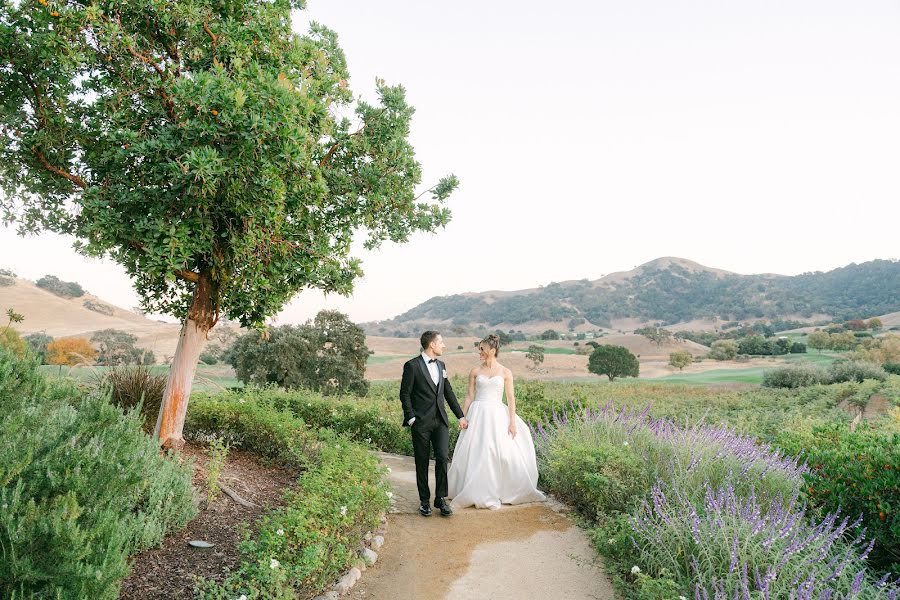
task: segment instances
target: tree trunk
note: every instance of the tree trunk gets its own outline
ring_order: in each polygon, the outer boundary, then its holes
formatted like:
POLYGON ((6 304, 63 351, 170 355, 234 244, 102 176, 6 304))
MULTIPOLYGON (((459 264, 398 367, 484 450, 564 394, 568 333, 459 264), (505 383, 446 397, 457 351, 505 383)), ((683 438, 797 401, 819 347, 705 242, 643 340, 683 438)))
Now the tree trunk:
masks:
POLYGON ((207 341, 207 334, 216 322, 215 313, 212 307, 212 289, 209 274, 201 273, 195 288, 191 307, 183 324, 158 416, 154 434, 164 448, 170 448, 180 451, 184 445, 182 433, 190 394, 200 354, 207 341))

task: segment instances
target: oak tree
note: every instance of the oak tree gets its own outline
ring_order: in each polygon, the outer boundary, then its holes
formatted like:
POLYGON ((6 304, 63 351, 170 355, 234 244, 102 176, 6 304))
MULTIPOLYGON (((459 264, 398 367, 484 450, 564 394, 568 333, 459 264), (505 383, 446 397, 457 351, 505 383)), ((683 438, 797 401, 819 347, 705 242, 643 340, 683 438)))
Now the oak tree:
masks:
POLYGON ((303 0, 252 2, 245 0, 94 0, 0 2, 0 182, 5 219, 17 221, 21 232, 53 231, 77 237, 76 249, 89 256, 108 256, 123 266, 132 278, 144 311, 175 315, 183 324, 156 428, 161 444, 179 448, 191 383, 208 333, 222 316, 258 328, 301 290, 312 288, 348 294, 362 269, 350 252, 354 234, 364 234, 366 249, 387 241, 404 242, 416 231, 434 231, 449 222, 450 213, 442 204, 458 183, 452 175, 417 195, 422 171, 408 140, 413 109, 406 102, 404 88, 378 81, 376 103, 353 97, 346 61, 334 31, 314 22, 303 36, 291 31, 292 11, 305 8, 303 0))

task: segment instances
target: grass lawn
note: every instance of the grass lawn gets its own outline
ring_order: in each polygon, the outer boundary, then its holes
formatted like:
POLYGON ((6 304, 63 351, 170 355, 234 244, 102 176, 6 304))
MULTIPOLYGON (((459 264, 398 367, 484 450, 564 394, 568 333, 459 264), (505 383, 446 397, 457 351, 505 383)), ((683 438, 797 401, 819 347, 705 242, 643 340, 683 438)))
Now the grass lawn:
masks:
POLYGON ((763 380, 763 374, 770 367, 754 367, 743 369, 718 369, 697 373, 676 374, 655 378, 647 378, 646 381, 665 383, 687 384, 700 385, 706 384, 739 383, 761 384, 763 380))

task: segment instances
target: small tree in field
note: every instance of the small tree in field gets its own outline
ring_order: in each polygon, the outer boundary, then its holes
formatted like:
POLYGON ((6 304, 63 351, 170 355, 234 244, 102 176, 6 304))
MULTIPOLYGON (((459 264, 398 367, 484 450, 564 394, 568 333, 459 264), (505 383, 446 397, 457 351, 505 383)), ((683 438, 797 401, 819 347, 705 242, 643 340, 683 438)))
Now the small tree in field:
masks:
POLYGON ((537 369, 538 365, 542 364, 544 360, 544 347, 534 344, 529 346, 525 356, 526 360, 531 362, 531 369, 537 369))
POLYGON ((875 317, 870 319, 866 322, 867 329, 876 330, 880 329, 884 326, 882 322, 879 318, 875 317))
POLYGON ((677 351, 669 354, 669 365, 678 368, 681 372, 684 367, 693 363, 693 357, 691 353, 687 351, 677 351))
POLYGON ((607 375, 610 382, 619 377, 637 377, 639 373, 639 361, 626 347, 611 345, 600 345, 594 349, 589 358, 588 370, 592 373, 599 375, 607 375))
POLYGON ((829 347, 830 343, 830 333, 823 331, 817 330, 810 333, 807 337, 807 346, 820 351, 829 347))
POLYGON ((81 364, 89 364, 93 362, 97 355, 97 351, 93 348, 88 340, 84 338, 68 338, 64 339, 59 339, 49 343, 47 349, 47 364, 64 366, 62 365, 75 366, 81 364))
POLYGON ((341 312, 324 310, 315 319, 300 326, 284 326, 272 328, 266 338, 258 332, 251 332, 237 339, 229 353, 229 359, 239 379, 246 383, 264 385, 273 383, 286 388, 304 388, 324 392, 366 394, 369 385, 364 376, 369 353, 362 328, 352 322, 341 312))
POLYGON ((3 2, 0 7, 0 175, 5 218, 17 221, 24 232, 47 230, 74 235, 82 254, 112 257, 130 273, 145 312, 177 315, 183 323, 155 430, 163 446, 180 447, 191 384, 207 335, 222 316, 256 328, 304 288, 349 294, 362 269, 350 253, 354 232, 361 231, 370 250, 384 241, 405 242, 416 231, 432 232, 449 222, 449 211, 441 205, 458 183, 452 175, 436 183, 427 202, 416 191, 422 173, 408 139, 412 114, 403 87, 377 82, 377 104, 353 99, 346 62, 334 32, 314 22, 304 36, 291 32, 292 9, 304 9, 304 0, 211 3, 199 0, 89 2, 3 2))

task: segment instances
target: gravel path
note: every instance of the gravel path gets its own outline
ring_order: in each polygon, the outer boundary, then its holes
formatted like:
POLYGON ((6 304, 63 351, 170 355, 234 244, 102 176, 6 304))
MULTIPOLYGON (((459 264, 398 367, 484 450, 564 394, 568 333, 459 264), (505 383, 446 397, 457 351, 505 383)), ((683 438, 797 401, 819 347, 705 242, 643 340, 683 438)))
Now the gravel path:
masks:
MULTIPOLYGON (((596 552, 592 549, 585 533, 568 518, 566 507, 554 502, 501 507, 498 511, 467 509, 456 510, 451 518, 442 518, 436 509, 431 517, 419 516, 414 465, 412 457, 379 453, 380 460, 393 470, 390 476, 394 492, 394 502, 388 521, 385 545, 380 549, 377 563, 366 571, 349 596, 354 600, 486 600, 563 598, 567 600, 613 600, 614 594, 596 552)), ((432 462, 431 485, 434 490, 432 462)))

